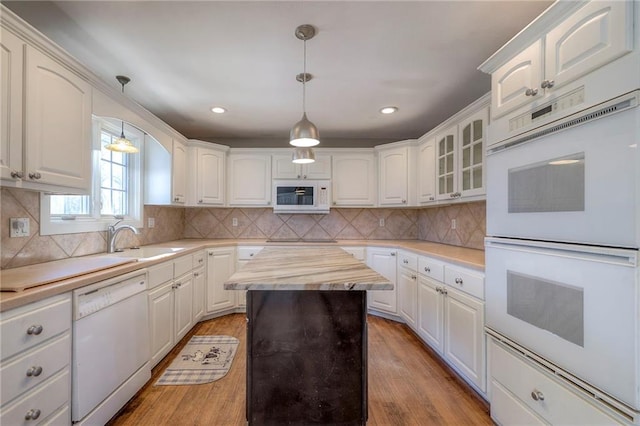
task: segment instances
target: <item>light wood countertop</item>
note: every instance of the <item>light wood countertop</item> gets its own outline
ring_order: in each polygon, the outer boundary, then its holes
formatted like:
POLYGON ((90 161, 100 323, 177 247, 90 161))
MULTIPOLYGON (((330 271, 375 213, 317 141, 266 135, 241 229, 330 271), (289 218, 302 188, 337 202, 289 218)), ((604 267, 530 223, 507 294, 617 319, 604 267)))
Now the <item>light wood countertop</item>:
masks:
POLYGON ((236 290, 329 290, 334 291, 357 290, 393 290, 394 284, 340 248, 326 247, 267 247, 262 250, 246 265, 230 277, 224 284, 225 289, 236 290))
MULTIPOLYGON (((153 247, 182 248, 172 255, 141 262, 131 262, 95 272, 83 274, 51 283, 16 292, 0 292, 0 312, 30 303, 136 270, 142 269, 175 258, 201 250, 218 247, 239 246, 254 246, 277 247, 287 246, 302 247, 360 246, 365 247, 385 247, 406 250, 416 254, 434 258, 479 271, 484 271, 484 251, 416 240, 340 240, 330 243, 286 242, 268 242, 264 239, 184 239, 146 246, 153 247)), ((49 265, 54 262, 47 262, 36 268, 32 266, 0 270, 0 282, 4 287, 4 279, 9 280, 16 274, 22 279, 38 281, 43 277, 36 272, 43 265, 49 265)), ((75 258, 75 262, 82 263, 94 257, 109 256, 105 253, 75 258)), ((11 286, 14 282, 7 282, 6 286, 11 286)))

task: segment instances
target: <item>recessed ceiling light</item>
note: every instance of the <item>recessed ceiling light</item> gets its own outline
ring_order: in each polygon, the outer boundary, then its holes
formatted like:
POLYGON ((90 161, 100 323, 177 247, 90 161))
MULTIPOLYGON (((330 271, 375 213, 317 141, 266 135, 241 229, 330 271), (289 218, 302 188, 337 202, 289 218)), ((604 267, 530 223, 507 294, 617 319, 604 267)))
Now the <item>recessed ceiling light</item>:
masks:
POLYGON ((380 109, 380 112, 383 114, 390 114, 394 113, 399 109, 396 107, 392 106, 388 106, 380 109))
POLYGON ((227 110, 225 108, 217 106, 215 106, 211 108, 211 110, 213 113, 220 114, 225 113, 227 110))

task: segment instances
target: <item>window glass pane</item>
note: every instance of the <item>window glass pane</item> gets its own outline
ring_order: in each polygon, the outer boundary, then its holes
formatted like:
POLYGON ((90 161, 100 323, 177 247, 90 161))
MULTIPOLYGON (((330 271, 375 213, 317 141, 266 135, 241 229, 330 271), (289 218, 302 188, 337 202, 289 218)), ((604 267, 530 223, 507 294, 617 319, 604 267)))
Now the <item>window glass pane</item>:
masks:
POLYGON ((482 138, 482 120, 477 120, 473 122, 474 130, 473 135, 474 133, 474 137, 473 139, 474 141, 479 139, 482 138))
POLYGON ((463 146, 464 146, 468 145, 471 141, 471 124, 468 125, 463 128, 463 146))
POLYGON ((112 152, 111 157, 111 161, 118 164, 125 164, 125 156, 123 153, 119 152, 112 152))
POLYGON ((471 160, 471 149, 468 145, 467 147, 463 148, 462 154, 463 168, 466 168, 470 166, 471 160))
POLYGON ((447 148, 446 146, 447 153, 452 152, 453 152, 454 148, 453 141, 453 136, 450 135, 446 137, 447 141, 447 148))
POLYGON ((81 215, 86 215, 90 214, 90 196, 76 196, 50 195, 50 214, 55 216, 66 215, 72 215, 76 216, 81 215))
POLYGON ((111 196, 111 190, 109 189, 102 188, 101 191, 101 214, 104 215, 113 215, 114 213, 113 212, 111 196))
POLYGON ((453 171, 453 154, 449 154, 446 158, 446 170, 448 173, 453 171))
POLYGON ((449 193, 453 192, 453 175, 448 175, 446 178, 446 192, 449 193))
POLYGON ((440 177, 439 180, 439 186, 438 193, 440 194, 444 194, 445 192, 445 179, 444 177, 440 177))
POLYGON ((473 145, 473 163, 474 165, 479 164, 482 162, 482 156, 483 146, 482 142, 480 142, 473 145))
POLYGON ((111 163, 105 161, 101 161, 100 164, 100 186, 104 188, 110 188, 111 186, 111 163))
POLYGON ((125 171, 123 166, 115 164, 111 167, 112 175, 112 189, 125 190, 124 173, 125 171))
POLYGON ((112 191, 112 199, 113 205, 112 210, 114 215, 126 215, 125 197, 125 193, 121 191, 112 191))
POLYGON ((469 170, 464 170, 462 176, 463 190, 469 190, 471 187, 471 171, 469 170))
POLYGON ((438 175, 442 175, 446 173, 445 166, 445 159, 446 158, 442 157, 439 159, 438 174, 438 175))
POLYGON ((439 155, 443 155, 445 151, 445 140, 444 138, 439 141, 439 155))
POLYGON ((482 175, 482 167, 480 166, 473 169, 473 188, 480 188, 483 186, 482 175))

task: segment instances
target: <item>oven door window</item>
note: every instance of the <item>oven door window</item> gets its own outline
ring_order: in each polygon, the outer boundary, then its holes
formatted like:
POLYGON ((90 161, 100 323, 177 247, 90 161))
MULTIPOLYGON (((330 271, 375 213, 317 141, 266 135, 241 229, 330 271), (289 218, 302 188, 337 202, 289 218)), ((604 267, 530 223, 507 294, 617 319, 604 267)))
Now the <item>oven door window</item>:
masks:
POLYGON ((302 187, 298 186, 281 186, 277 188, 277 206, 313 206, 314 204, 313 197, 314 199, 314 186, 308 186, 302 187))
POLYGON ((508 213, 561 212, 585 211, 585 159, 584 152, 546 161, 509 170, 508 175, 508 213))

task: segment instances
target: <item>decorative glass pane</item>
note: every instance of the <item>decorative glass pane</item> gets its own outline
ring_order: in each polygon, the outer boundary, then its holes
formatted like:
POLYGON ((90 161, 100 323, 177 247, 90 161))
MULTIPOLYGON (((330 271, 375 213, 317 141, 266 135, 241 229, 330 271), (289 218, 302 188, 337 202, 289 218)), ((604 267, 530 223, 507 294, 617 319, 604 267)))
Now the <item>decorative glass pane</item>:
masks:
POLYGON ((52 216, 71 215, 71 216, 86 215, 90 214, 90 197, 77 195, 78 196, 50 195, 50 213, 52 216))
POLYGON ((483 186, 482 175, 482 166, 480 166, 473 169, 473 188, 475 189, 480 188, 483 186))
POLYGON ((449 173, 453 171, 453 154, 450 154, 446 156, 446 172, 449 173))
POLYGON ((444 177, 440 177, 439 180, 439 186, 438 193, 441 194, 445 193, 446 190, 445 185, 445 179, 444 177))
POLYGON ((466 126, 465 126, 463 130, 463 146, 469 145, 471 141, 471 126, 470 124, 466 126))
POLYGON ((443 155, 445 152, 445 138, 444 138, 439 141, 439 155, 443 155))
POLYGON ((481 142, 480 142, 473 145, 473 165, 481 164, 482 162, 483 143, 481 142))
POLYGON ((468 145, 467 147, 463 148, 462 155, 463 168, 466 168, 470 166, 471 162, 471 149, 468 145))
POLYGON ((469 170, 464 170, 462 176, 463 190, 469 190, 471 187, 471 171, 469 170))
POLYGON ((453 175, 451 174, 446 176, 446 193, 449 193, 453 192, 453 175))
POLYGON ((438 171, 438 175, 442 175, 446 173, 445 164, 445 157, 441 157, 439 160, 438 171))
POLYGON ((473 140, 475 141, 480 139, 483 137, 482 130, 482 120, 475 120, 473 123, 473 129, 474 127, 473 134, 473 140))
POLYGON ((453 143, 453 137, 452 135, 448 135, 446 138, 447 147, 447 153, 453 152, 454 148, 453 143))

